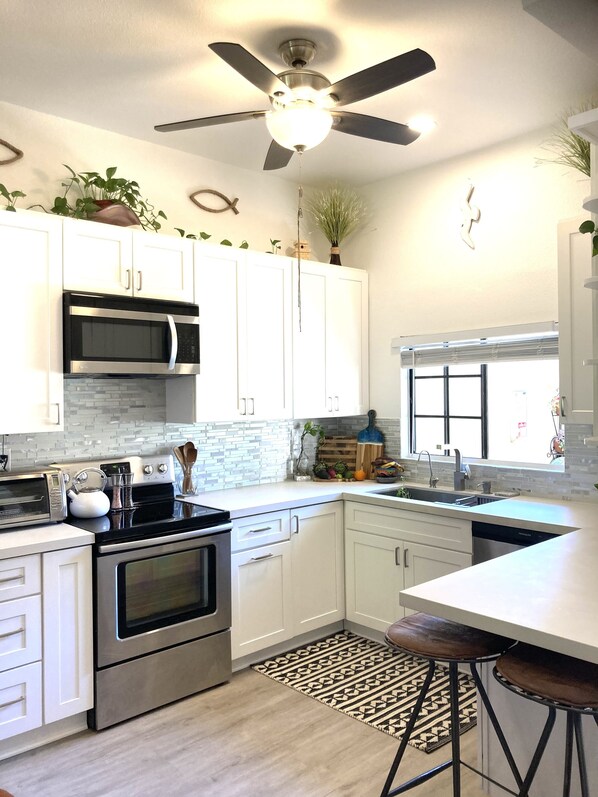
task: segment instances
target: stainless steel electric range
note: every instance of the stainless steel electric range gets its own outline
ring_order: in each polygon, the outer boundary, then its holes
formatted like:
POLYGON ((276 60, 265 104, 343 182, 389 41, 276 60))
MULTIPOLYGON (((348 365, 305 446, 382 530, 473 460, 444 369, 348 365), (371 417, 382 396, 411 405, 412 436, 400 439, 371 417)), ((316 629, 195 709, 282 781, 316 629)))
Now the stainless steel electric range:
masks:
POLYGON ((154 457, 128 457, 55 465, 63 470, 67 491, 77 473, 88 468, 100 468, 109 478, 114 474, 132 474, 132 505, 97 518, 67 517, 66 522, 96 534, 93 549, 95 700, 87 725, 99 730, 230 679, 231 673, 231 646, 230 514, 225 511, 192 504, 175 498, 173 457, 165 455, 154 457))

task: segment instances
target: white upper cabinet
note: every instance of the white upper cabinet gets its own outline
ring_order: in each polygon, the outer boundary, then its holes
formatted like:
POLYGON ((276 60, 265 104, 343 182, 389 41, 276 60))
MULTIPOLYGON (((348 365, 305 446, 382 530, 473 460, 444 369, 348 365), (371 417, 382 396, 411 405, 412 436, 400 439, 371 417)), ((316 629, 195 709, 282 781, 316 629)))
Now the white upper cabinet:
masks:
POLYGON ((64 289, 116 295, 189 302, 193 302, 193 244, 191 240, 83 220, 64 219, 64 264, 63 269, 64 289))
POLYGON ((592 359, 593 352, 592 335, 592 292, 584 287, 584 282, 592 275, 591 236, 579 233, 579 226, 583 218, 562 221, 558 226, 558 300, 559 322, 559 360, 561 411, 562 422, 568 423, 593 424, 593 369, 583 363, 592 359))
POLYGON ((0 434, 57 431, 63 430, 62 298, 62 220, 56 217, 34 211, 0 212, 0 259, 2 263, 0 282, 3 311, 4 342, 0 352, 0 368, 5 389, 0 392, 0 434))
POLYGON ((363 270, 302 261, 299 269, 295 267, 293 312, 294 318, 293 340, 294 376, 294 416, 298 418, 357 415, 368 411, 368 275, 363 270))
POLYGON ((243 420, 288 418, 292 415, 291 367, 291 262, 288 258, 198 242, 195 246, 195 300, 200 309, 200 375, 167 381, 167 421, 190 423, 217 420, 243 420))

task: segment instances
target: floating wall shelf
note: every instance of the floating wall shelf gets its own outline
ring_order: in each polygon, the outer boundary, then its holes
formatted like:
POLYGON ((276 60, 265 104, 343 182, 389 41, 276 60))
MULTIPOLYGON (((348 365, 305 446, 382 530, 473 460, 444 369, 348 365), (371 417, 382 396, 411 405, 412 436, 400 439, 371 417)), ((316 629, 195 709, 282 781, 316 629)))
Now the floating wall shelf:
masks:
POLYGON ((598 144, 598 107, 575 115, 568 119, 568 126, 573 132, 594 144, 598 144))

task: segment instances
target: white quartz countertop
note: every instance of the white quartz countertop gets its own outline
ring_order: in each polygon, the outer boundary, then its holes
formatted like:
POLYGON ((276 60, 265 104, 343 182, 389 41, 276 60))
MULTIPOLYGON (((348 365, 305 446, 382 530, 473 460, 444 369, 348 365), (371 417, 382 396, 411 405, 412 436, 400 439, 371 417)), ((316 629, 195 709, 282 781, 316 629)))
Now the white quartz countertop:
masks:
POLYGON ((409 608, 419 610, 592 662, 598 663, 598 522, 589 527, 451 574, 403 591, 400 596, 401 604, 409 608))
POLYGON ((4 559, 31 554, 40 553, 92 544, 94 540, 93 534, 64 523, 53 523, 53 524, 25 527, 17 530, 0 532, 0 558, 4 559))
POLYGON ((563 502, 550 499, 536 499, 520 496, 490 503, 477 507, 463 507, 402 499, 375 493, 410 484, 405 482, 389 485, 372 481, 356 482, 302 482, 286 481, 276 483, 205 492, 185 500, 196 504, 228 510, 232 518, 344 499, 441 515, 452 515, 463 519, 478 520, 551 532, 559 534, 595 524, 598 528, 598 504, 587 502, 563 502))

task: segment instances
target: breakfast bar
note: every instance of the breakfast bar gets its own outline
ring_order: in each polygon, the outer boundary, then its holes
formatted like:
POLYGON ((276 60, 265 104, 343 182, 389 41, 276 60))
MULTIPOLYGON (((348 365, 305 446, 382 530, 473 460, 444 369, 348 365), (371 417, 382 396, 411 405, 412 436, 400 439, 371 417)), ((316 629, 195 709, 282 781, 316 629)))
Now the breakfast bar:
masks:
MULTIPOLYGON (((402 591, 400 596, 401 604, 410 609, 435 615, 594 663, 598 663, 598 586, 596 564, 598 560, 598 528, 587 527, 548 541, 402 591)), ((523 769, 528 765, 546 716, 546 709, 509 693, 494 680, 491 665, 485 665, 483 679, 519 766, 523 769)), ((559 793, 556 784, 562 782, 564 722, 560 718, 530 795, 549 795, 559 793)), ((488 729, 487 719, 481 711, 479 724, 481 769, 486 774, 511 787, 510 774, 488 729)), ((584 718, 584 730, 591 788, 598 790, 598 768, 595 753, 598 749, 598 733, 594 722, 584 718)), ((490 794, 503 794, 496 787, 490 786, 490 794)))

